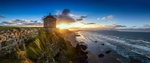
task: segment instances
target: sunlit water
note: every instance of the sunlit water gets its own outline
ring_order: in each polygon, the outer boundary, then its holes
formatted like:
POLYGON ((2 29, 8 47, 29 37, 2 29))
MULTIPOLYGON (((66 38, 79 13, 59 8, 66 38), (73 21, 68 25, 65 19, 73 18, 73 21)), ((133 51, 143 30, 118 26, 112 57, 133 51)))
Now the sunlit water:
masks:
POLYGON ((99 52, 110 50, 110 49, 115 51, 116 52, 112 52, 110 55, 123 63, 128 63, 132 60, 131 59, 135 60, 139 60, 143 63, 150 63, 150 33, 133 32, 124 32, 108 31, 80 31, 79 33, 81 34, 81 38, 77 38, 77 40, 81 42, 85 42, 88 46, 88 49, 92 51, 97 55, 99 54, 99 52), (108 47, 104 47, 100 44, 106 44, 104 45, 108 47), (97 41, 97 43, 94 42, 97 41))

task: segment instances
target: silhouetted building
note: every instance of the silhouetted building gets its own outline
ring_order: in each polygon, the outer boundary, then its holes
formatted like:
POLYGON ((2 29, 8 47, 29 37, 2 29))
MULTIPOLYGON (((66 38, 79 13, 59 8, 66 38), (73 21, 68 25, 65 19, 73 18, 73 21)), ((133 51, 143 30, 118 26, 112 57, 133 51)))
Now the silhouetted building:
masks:
POLYGON ((50 14, 43 19, 44 21, 44 28, 56 28, 56 18, 50 14))

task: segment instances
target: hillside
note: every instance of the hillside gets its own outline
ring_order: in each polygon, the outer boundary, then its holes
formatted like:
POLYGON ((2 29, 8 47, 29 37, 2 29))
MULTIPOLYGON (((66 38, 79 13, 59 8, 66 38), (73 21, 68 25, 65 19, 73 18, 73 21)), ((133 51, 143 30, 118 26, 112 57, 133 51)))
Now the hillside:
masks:
POLYGON ((16 44, 15 47, 11 48, 11 53, 10 51, 9 53, 10 50, 6 49, 1 50, 0 53, 1 53, 0 58, 0 63, 67 63, 76 62, 77 59, 81 58, 82 55, 78 54, 76 48, 73 48, 70 43, 69 41, 65 41, 64 38, 66 34, 72 33, 74 33, 68 30, 64 30, 54 29, 46 31, 46 30, 41 29, 38 31, 38 35, 33 38, 30 39, 26 41, 23 44, 19 45, 16 44), (5 54, 3 52, 4 50, 7 51, 5 54))

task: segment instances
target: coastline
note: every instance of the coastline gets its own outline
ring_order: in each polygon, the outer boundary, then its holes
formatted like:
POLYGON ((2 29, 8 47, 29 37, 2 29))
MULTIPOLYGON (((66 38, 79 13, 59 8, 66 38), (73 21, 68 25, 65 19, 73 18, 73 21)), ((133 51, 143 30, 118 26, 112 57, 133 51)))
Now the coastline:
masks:
MULTIPOLYGON (((105 50, 104 49, 105 48, 107 48, 107 46, 100 45, 100 49, 102 49, 104 50, 103 51, 99 51, 100 55, 101 53, 104 54, 104 57, 100 57, 95 53, 96 52, 90 49, 92 48, 90 48, 88 43, 86 42, 86 38, 78 31, 74 31, 73 34, 74 32, 74 36, 72 33, 72 36, 76 37, 73 39, 77 40, 75 41, 79 43, 77 44, 84 43, 87 47, 87 49, 82 51, 87 52, 88 60, 87 58, 88 63, 94 63, 92 62, 97 63, 122 63, 116 59, 118 58, 114 58, 110 56, 112 55, 110 54, 103 53, 107 51, 105 50)), ((71 40, 70 38, 70 42, 72 42, 75 40, 71 40)), ((91 45, 93 44, 89 45, 93 47, 95 47, 91 45)), ((74 43, 72 43, 72 44, 73 44, 74 43)))

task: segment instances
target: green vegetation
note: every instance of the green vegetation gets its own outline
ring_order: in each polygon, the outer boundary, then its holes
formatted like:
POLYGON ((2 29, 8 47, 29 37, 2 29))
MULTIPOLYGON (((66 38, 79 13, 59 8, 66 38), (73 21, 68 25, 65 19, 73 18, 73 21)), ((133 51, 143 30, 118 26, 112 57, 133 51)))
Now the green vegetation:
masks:
POLYGON ((20 27, 8 26, 0 26, 0 30, 11 29, 18 28, 20 27))
MULTIPOLYGON (((12 29, 16 29, 25 28, 30 28, 28 27, 23 27, 11 26, 0 26, 0 30, 12 29)), ((32 28, 42 28, 40 27, 29 27, 32 28)))
POLYGON ((79 55, 76 52, 75 48, 72 47, 70 43, 71 42, 66 41, 63 39, 67 33, 72 33, 68 30, 62 30, 55 29, 47 31, 39 30, 39 35, 35 37, 30 39, 20 46, 17 45, 12 49, 10 54, 8 53, 5 55, 0 57, 0 63, 46 63, 46 62, 50 63, 54 62, 61 63, 69 63, 69 61, 72 61, 78 58, 79 55))

